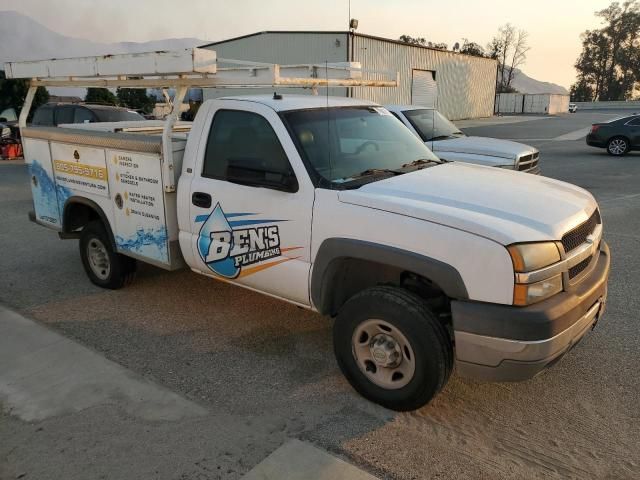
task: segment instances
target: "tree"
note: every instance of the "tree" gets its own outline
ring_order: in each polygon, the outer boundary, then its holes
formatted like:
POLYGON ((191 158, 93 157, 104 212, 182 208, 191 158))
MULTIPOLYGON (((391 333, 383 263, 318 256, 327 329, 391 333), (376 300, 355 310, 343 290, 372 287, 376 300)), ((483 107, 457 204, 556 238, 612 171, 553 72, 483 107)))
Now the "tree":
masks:
MULTIPOLYGON (((7 108, 12 108, 19 113, 24 103, 29 87, 29 82, 24 79, 6 79, 4 71, 0 70, 0 110, 7 108)), ((49 101, 49 92, 43 87, 38 87, 35 94, 30 113, 32 115, 36 108, 49 101)))
POLYGON ((155 105, 155 98, 148 95, 145 89, 117 88, 116 94, 119 104, 125 107, 136 110, 140 110, 147 114, 152 112, 155 105))
POLYGON ((487 48, 489 57, 498 60, 498 74, 497 87, 498 93, 514 91, 512 84, 516 71, 526 60, 526 55, 530 48, 528 45, 528 33, 523 30, 518 30, 512 25, 508 23, 499 28, 498 34, 488 43, 487 48))
POLYGON ((90 103, 108 105, 117 105, 117 98, 112 92, 105 88, 88 88, 85 98, 85 102, 90 103))
POLYGON ((400 41, 407 44, 428 47, 441 50, 447 50, 449 46, 445 43, 435 43, 427 40, 423 37, 413 37, 409 35, 401 35, 399 38, 400 41))
POLYGON ((485 57, 486 54, 482 46, 474 42, 469 41, 468 39, 464 38, 462 47, 460 49, 460 53, 475 56, 481 57, 485 57))
POLYGON ((413 45, 426 46, 427 46, 427 42, 425 38, 423 37, 415 37, 415 38, 409 35, 402 35, 398 38, 401 42, 413 45))
POLYGON ((588 101, 599 100, 623 100, 632 98, 640 83, 640 3, 636 0, 627 0, 621 4, 615 1, 608 7, 594 14, 601 18, 603 25, 601 29, 587 30, 581 36, 583 50, 574 65, 578 73, 576 82, 571 89, 574 100, 584 99, 588 101))
POLYGON ((436 43, 429 41, 428 40, 427 45, 428 47, 440 50, 448 50, 448 44, 440 42, 441 43, 436 43))
POLYGON ((570 91, 570 97, 573 101, 578 102, 588 102, 593 101, 594 97, 594 92, 592 86, 584 80, 580 80, 571 86, 570 91))

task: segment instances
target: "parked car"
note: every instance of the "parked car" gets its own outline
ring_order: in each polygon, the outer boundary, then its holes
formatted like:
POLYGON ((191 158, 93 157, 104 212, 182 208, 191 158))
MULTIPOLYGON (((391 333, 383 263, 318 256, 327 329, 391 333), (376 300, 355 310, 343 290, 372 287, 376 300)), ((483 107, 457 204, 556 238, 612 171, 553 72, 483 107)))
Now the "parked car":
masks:
POLYGON ((12 108, 6 108, 0 112, 0 138, 7 138, 17 136, 20 130, 17 127, 17 120, 18 120, 16 111, 12 108))
POLYGON ((612 120, 608 122, 597 123, 593 124, 589 133, 586 138, 586 143, 590 146, 602 148, 606 148, 609 154, 615 156, 621 156, 626 154, 632 150, 640 150, 640 114, 633 114, 633 115, 612 120))
POLYGON ((569 106, 569 110, 568 108, 569 113, 576 113, 578 107, 577 106, 575 103, 570 103, 569 106))
POLYGON ((39 107, 35 112, 33 118, 32 125, 37 126, 57 126, 62 124, 127 121, 142 121, 146 119, 137 112, 125 108, 107 105, 81 104, 55 104, 49 103, 39 107))
POLYGON ((536 174, 540 174, 539 159, 539 151, 535 148, 524 144, 506 140, 474 136, 467 136, 436 109, 417 106, 395 105, 388 105, 387 109, 426 144, 440 158, 451 161, 459 161, 536 174))

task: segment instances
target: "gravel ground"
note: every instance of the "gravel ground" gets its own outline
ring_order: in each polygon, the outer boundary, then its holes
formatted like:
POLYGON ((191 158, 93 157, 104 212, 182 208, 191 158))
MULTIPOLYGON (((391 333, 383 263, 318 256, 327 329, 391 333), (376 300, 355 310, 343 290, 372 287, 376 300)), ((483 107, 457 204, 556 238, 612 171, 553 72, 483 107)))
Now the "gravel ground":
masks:
POLYGON ((455 376, 433 403, 415 412, 398 414, 369 403, 354 393, 339 373, 331 349, 331 321, 282 302, 185 271, 169 273, 144 265, 134 286, 120 291, 104 291, 91 285, 82 271, 75 241, 59 241, 54 233, 27 222, 26 213, 31 207, 25 166, 0 163, 0 302, 49 325, 128 368, 209 408, 211 416, 196 422, 147 425, 108 408, 87 411, 73 418, 59 418, 29 425, 8 416, 0 416, 0 478, 16 476, 33 465, 42 478, 128 478, 121 469, 110 470, 108 466, 123 459, 137 478, 238 478, 290 436, 308 440, 383 478, 640 478, 640 353, 638 280, 640 240, 640 153, 616 160, 580 141, 555 142, 550 139, 577 130, 604 116, 586 112, 574 115, 521 123, 468 128, 467 133, 509 138, 532 138, 541 152, 543 174, 588 188, 600 202, 613 260, 607 315, 590 335, 555 367, 532 380, 516 384, 480 384, 455 376), (207 470, 198 469, 204 457, 207 470))

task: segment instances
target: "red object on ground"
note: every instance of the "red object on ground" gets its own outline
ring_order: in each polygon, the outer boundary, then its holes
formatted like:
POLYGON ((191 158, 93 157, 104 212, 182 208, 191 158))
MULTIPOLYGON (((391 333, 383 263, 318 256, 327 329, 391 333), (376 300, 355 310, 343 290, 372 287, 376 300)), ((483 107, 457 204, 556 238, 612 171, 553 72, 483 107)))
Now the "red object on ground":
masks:
POLYGON ((6 159, 14 159, 22 156, 22 148, 21 144, 17 143, 13 143, 11 144, 7 144, 3 146, 1 150, 2 156, 6 159))

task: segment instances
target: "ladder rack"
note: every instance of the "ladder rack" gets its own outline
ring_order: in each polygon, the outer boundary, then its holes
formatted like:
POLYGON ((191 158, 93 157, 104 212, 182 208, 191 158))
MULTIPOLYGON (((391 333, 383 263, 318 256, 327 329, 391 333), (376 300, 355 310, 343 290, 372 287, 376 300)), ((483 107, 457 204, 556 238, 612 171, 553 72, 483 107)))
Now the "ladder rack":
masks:
POLYGON ((7 79, 25 78, 30 80, 30 86, 19 119, 19 127, 24 129, 37 87, 111 87, 176 89, 171 112, 165 119, 162 142, 164 159, 163 172, 166 192, 175 191, 175 176, 171 144, 171 138, 180 109, 189 88, 248 88, 283 87, 308 88, 317 93, 317 87, 398 87, 399 75, 395 72, 362 69, 359 62, 318 63, 283 65, 218 58, 215 50, 192 48, 178 51, 163 51, 129 54, 121 54, 5 63, 4 70, 7 79))

